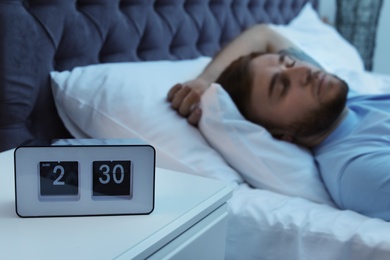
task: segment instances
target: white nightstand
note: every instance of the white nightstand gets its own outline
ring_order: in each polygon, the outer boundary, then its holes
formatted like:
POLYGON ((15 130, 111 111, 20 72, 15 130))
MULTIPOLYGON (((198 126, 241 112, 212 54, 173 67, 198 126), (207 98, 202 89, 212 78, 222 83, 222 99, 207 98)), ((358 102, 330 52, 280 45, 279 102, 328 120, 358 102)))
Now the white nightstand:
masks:
POLYGON ((150 215, 142 216, 73 217, 61 218, 19 218, 15 212, 13 151, 0 153, 1 172, 0 177, 0 259, 141 259, 224 259, 227 218, 226 201, 231 197, 232 191, 228 184, 218 181, 158 168, 156 172, 156 188, 155 209, 150 215))

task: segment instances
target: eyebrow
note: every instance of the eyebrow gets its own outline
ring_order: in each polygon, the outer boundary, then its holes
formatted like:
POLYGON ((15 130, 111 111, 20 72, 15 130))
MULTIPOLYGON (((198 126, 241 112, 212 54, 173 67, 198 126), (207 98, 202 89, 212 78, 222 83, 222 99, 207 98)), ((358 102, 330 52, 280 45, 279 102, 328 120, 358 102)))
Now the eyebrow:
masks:
MULTIPOLYGON (((271 97, 273 93, 276 83, 278 80, 280 76, 280 73, 275 73, 272 77, 269 85, 269 89, 268 96, 271 97)), ((286 56, 286 54, 282 53, 281 53, 278 60, 279 64, 283 62, 286 56)))

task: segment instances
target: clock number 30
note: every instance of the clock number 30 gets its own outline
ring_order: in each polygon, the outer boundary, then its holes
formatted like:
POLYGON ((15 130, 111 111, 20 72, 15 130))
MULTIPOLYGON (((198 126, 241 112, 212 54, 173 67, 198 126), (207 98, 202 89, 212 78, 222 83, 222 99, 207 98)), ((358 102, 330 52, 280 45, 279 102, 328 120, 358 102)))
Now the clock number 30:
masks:
MULTIPOLYGON (((117 184, 121 184, 122 183, 124 179, 125 173, 124 167, 120 164, 116 164, 113 168, 112 173, 112 177, 113 181, 117 184)), ((111 177, 110 172, 111 170, 109 166, 105 164, 104 164, 99 167, 100 172, 101 171, 102 171, 103 176, 99 178, 100 183, 105 184, 109 183, 111 181, 111 177)))

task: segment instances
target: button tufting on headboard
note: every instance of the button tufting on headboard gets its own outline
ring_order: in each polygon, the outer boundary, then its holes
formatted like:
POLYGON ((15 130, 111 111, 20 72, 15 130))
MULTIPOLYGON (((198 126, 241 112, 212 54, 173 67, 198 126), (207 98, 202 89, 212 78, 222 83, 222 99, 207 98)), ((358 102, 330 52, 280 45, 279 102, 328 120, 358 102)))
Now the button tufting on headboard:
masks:
MULTIPOLYGON (((223 46, 243 30, 255 23, 265 22, 286 23, 294 17, 308 0, 89 0, 0 0, 0 52, 3 56, 0 61, 0 151, 14 147, 28 138, 50 138, 67 137, 68 133, 59 119, 51 93, 49 72, 53 70, 67 70, 79 66, 99 63, 169 59, 173 60, 194 58, 203 55, 213 56, 223 46)), ((318 0, 310 0, 316 8, 318 0)))

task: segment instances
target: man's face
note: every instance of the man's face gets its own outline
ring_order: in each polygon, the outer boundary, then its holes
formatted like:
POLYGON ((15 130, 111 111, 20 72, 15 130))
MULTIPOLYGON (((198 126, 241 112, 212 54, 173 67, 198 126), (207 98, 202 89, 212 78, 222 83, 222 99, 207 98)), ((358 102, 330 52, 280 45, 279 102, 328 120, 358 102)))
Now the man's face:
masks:
POLYGON ((305 122, 305 124, 312 124, 313 129, 309 130, 302 130, 302 134, 308 135, 312 132, 319 131, 325 126, 319 126, 319 124, 329 124, 324 122, 338 116, 344 107, 348 88, 344 81, 334 76, 323 71, 319 68, 309 63, 294 59, 283 54, 265 54, 252 59, 251 68, 253 75, 253 87, 250 102, 251 120, 262 124, 267 123, 267 127, 270 132, 275 134, 282 129, 283 130, 294 132, 300 131, 300 129, 292 129, 292 125, 296 128, 298 122, 305 122))

